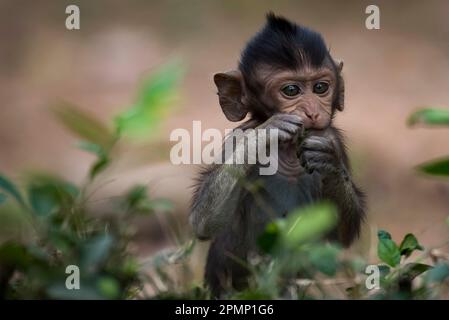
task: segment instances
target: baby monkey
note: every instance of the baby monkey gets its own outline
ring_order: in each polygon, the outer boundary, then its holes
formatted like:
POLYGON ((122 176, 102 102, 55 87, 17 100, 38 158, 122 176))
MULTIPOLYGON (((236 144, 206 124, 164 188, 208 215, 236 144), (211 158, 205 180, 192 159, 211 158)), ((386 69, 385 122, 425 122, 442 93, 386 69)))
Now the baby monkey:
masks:
MULTIPOLYGON (((249 118, 237 128, 278 129, 279 148, 278 153, 279 166, 275 175, 259 175, 258 164, 231 164, 211 165, 200 173, 191 205, 190 222, 198 239, 212 239, 206 266, 205 280, 213 295, 218 297, 230 288, 239 289, 245 286, 248 270, 240 263, 247 260, 249 254, 257 251, 256 241, 268 222, 277 217, 283 217, 295 208, 323 200, 332 201, 337 206, 339 216, 337 226, 331 237, 348 247, 359 235, 362 222, 365 215, 365 202, 364 195, 352 180, 350 167, 342 135, 333 125, 332 121, 337 112, 344 110, 344 85, 342 74, 343 63, 333 59, 321 35, 269 12, 266 24, 247 44, 241 55, 238 70, 215 74, 214 81, 217 87, 220 106, 228 120, 235 122, 249 118), (262 187, 257 194, 263 201, 263 206, 239 181, 239 177, 244 177, 248 181, 262 181, 262 187), (275 217, 268 212, 275 212, 275 217)), ((242 152, 242 146, 237 145, 234 152, 242 152)))

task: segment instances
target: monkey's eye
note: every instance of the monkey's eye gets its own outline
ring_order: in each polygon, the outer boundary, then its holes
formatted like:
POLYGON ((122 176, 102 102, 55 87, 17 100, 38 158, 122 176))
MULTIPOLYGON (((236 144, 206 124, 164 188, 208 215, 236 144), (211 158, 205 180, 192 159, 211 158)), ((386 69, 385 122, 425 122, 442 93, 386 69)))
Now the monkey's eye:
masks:
POLYGON ((321 81, 315 84, 313 88, 313 92, 317 94, 323 94, 328 91, 329 85, 327 82, 321 81))
POLYGON ((301 91, 299 87, 296 85, 286 85, 286 86, 281 89, 281 90, 286 96, 290 96, 290 97, 298 95, 301 91))

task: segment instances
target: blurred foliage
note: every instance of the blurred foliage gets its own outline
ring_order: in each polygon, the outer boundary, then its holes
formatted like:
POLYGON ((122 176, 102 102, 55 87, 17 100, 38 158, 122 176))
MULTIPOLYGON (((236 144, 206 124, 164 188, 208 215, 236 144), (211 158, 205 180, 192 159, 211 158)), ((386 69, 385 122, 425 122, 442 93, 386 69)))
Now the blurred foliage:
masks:
POLYGON ((366 272, 368 264, 362 257, 343 254, 342 248, 337 244, 323 242, 320 238, 326 235, 336 223, 336 208, 329 204, 323 203, 295 211, 288 220, 278 220, 268 226, 261 238, 262 249, 267 252, 269 259, 262 257, 250 266, 252 277, 249 288, 243 292, 233 293, 229 297, 251 299, 261 298, 278 299, 311 299, 334 298, 367 299, 437 298, 441 292, 448 289, 448 283, 443 281, 434 281, 435 277, 446 279, 449 275, 445 266, 449 266, 445 260, 434 267, 419 262, 423 257, 411 262, 407 261, 413 252, 425 250, 413 234, 407 234, 398 246, 387 232, 381 229, 378 233, 378 256, 381 262, 375 266, 380 270, 379 288, 369 289, 366 282, 371 272, 366 272), (292 238, 290 232, 299 233, 292 238), (413 286, 412 281, 419 284, 413 286))
MULTIPOLYGON (((373 265, 360 256, 345 253, 340 245, 322 240, 336 224, 336 209, 331 203, 319 203, 293 211, 287 219, 278 219, 267 225, 264 233, 260 235, 258 242, 260 254, 250 257, 248 262, 240 261, 250 272, 248 287, 241 291, 230 291, 222 298, 229 299, 324 299, 334 298, 357 299, 432 299, 446 297, 449 292, 449 264, 447 260, 435 257, 431 250, 426 250, 412 233, 406 235, 398 245, 387 231, 379 230, 377 248, 379 263, 373 265), (378 287, 369 287, 371 273, 367 266, 374 266, 378 271, 378 287), (434 266, 421 262, 431 257, 435 263, 434 266), (421 256, 413 259, 413 253, 423 252, 421 256)), ((163 285, 155 286, 157 293, 154 298, 165 299, 201 299, 210 298, 207 289, 195 285, 189 280, 183 286, 176 283, 176 278, 165 271, 169 266, 188 258, 194 246, 194 242, 189 242, 178 249, 165 251, 153 257, 148 264, 156 266, 158 278, 163 285)))
POLYGON ((154 129, 167 113, 181 75, 181 66, 172 62, 145 80, 135 105, 122 113, 112 127, 77 107, 67 103, 60 104, 51 110, 66 128, 82 139, 79 148, 95 155, 97 159, 91 166, 86 184, 79 186, 52 174, 32 174, 27 176, 22 186, 18 186, 6 176, 0 175, 0 298, 59 299, 118 299, 133 298, 142 293, 144 283, 140 262, 129 248, 134 234, 131 221, 140 214, 151 215, 157 212, 170 212, 173 206, 166 200, 149 198, 147 186, 137 185, 112 201, 112 212, 102 216, 90 211, 86 192, 95 177, 107 168, 115 154, 113 150, 120 138, 129 133, 147 133, 154 129), (67 276, 66 267, 70 265, 78 266, 80 271, 80 290, 68 290, 65 285, 67 276))
MULTIPOLYGON (((410 127, 417 124, 422 124, 430 126, 449 126, 449 109, 424 108, 413 113, 409 118, 407 122, 410 127)), ((444 158, 430 161, 426 163, 422 164, 417 167, 417 170, 423 173, 434 176, 449 176, 449 156, 444 158)))
POLYGON ((63 124, 73 133, 86 140, 93 146, 97 146, 96 150, 109 150, 114 142, 113 134, 110 129, 99 120, 89 114, 70 104, 61 104, 52 109, 54 113, 60 121, 63 124))
POLYGON ((410 115, 407 121, 409 126, 413 126, 418 124, 431 125, 441 125, 445 126, 449 125, 449 110, 443 109, 428 108, 424 108, 417 111, 410 115))
MULTIPOLYGON (((15 201, 16 207, 29 222, 27 236, 22 239, 10 239, 3 242, 0 247, 0 273, 2 280, 10 283, 0 295, 5 298, 32 298, 81 299, 124 298, 131 297, 133 290, 139 287, 138 271, 136 258, 126 251, 131 238, 128 221, 133 218, 138 208, 131 207, 124 214, 118 206, 112 216, 98 217, 89 212, 82 189, 58 177, 40 174, 29 177, 21 193, 7 177, 1 176, 3 190, 9 190, 12 195, 11 202, 15 201), (66 268, 70 265, 77 265, 81 271, 81 290, 69 290, 65 289, 66 268)), ((10 203, 1 210, 9 210, 15 203, 10 203)))
POLYGON ((134 104, 125 111, 119 114, 115 119, 116 134, 134 137, 150 134, 158 124, 158 120, 166 116, 170 110, 169 106, 172 106, 177 97, 177 87, 184 72, 182 65, 178 62, 173 62, 164 66, 158 70, 150 77, 144 81, 142 86, 139 91, 134 104))
MULTIPOLYGON (((345 253, 343 248, 337 244, 321 240, 336 224, 336 209, 331 203, 320 203, 296 210, 290 214, 288 219, 279 219, 267 225, 265 232, 259 238, 260 254, 251 257, 248 262, 238 261, 245 265, 250 273, 248 288, 241 291, 230 291, 222 298, 229 299, 324 299, 336 298, 353 299, 433 299, 447 297, 449 290, 449 261, 434 256, 431 250, 426 250, 413 234, 407 234, 400 243, 396 243, 387 231, 379 230, 377 248, 379 263, 371 264, 360 256, 345 253), (376 276, 368 267, 373 265, 378 271, 378 286, 371 287, 372 281, 369 277, 376 276), (435 265, 423 264, 423 260, 431 258, 435 265), (416 257, 412 254, 422 252, 421 256, 416 257)), ((184 290, 178 285, 174 285, 174 278, 164 271, 163 266, 167 266, 179 259, 187 257, 192 248, 190 244, 176 251, 165 252, 153 258, 151 263, 158 266, 159 277, 165 285, 165 289, 158 292, 155 298, 168 299, 202 299, 210 297, 206 289, 195 286, 186 286, 184 290)))

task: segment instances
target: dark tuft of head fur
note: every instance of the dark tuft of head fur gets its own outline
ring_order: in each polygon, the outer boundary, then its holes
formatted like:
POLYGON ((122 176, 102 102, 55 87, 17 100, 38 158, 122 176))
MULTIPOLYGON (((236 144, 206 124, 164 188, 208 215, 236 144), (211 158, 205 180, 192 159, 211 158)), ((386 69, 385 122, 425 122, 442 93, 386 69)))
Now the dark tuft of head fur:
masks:
POLYGON ((329 54, 328 49, 321 35, 318 33, 305 27, 293 23, 282 17, 277 16, 270 12, 267 15, 267 21, 265 25, 248 43, 242 53, 239 67, 244 76, 248 77, 261 64, 271 65, 282 68, 301 68, 304 64, 309 63, 313 66, 320 66, 325 58, 329 54))

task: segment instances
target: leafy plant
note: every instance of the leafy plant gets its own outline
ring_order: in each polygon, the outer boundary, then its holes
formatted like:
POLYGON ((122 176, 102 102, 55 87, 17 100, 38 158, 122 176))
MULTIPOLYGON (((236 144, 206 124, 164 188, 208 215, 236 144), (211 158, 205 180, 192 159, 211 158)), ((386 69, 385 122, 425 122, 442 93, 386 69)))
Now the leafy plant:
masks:
POLYGON ((86 182, 82 185, 78 186, 53 174, 33 174, 26 177, 24 185, 19 187, 4 175, 0 175, 0 217, 26 217, 26 236, 7 239, 0 242, 0 298, 109 299, 133 298, 142 293, 143 281, 143 273, 138 259, 129 249, 134 231, 131 222, 137 215, 171 211, 170 203, 161 199, 150 199, 146 186, 136 185, 112 202, 111 213, 100 215, 90 209, 87 191, 94 178, 106 169, 116 155, 113 151, 120 139, 127 134, 151 130, 162 118, 172 102, 169 98, 177 91, 177 87, 181 74, 175 64, 169 64, 147 79, 139 92, 136 104, 131 108, 121 113, 112 125, 105 124, 100 120, 68 102, 51 109, 63 125, 82 140, 79 144, 79 148, 95 155, 97 159, 90 168, 86 182), (79 290, 68 290, 65 285, 67 276, 66 267, 71 265, 79 267, 81 279, 79 290))
MULTIPOLYGON (((418 124, 422 124, 430 126, 449 126, 449 109, 424 108, 413 113, 409 118, 407 122, 409 126, 413 126, 418 124)), ((426 163, 422 164, 417 167, 417 170, 423 173, 434 176, 449 176, 449 156, 441 159, 430 161, 426 163)))
POLYGON ((178 61, 173 61, 158 70, 150 77, 144 81, 135 101, 133 105, 117 116, 115 120, 116 134, 133 137, 137 137, 148 134, 157 126, 158 120, 166 116, 170 110, 169 106, 173 105, 177 97, 177 86, 184 71, 182 66, 178 61))

